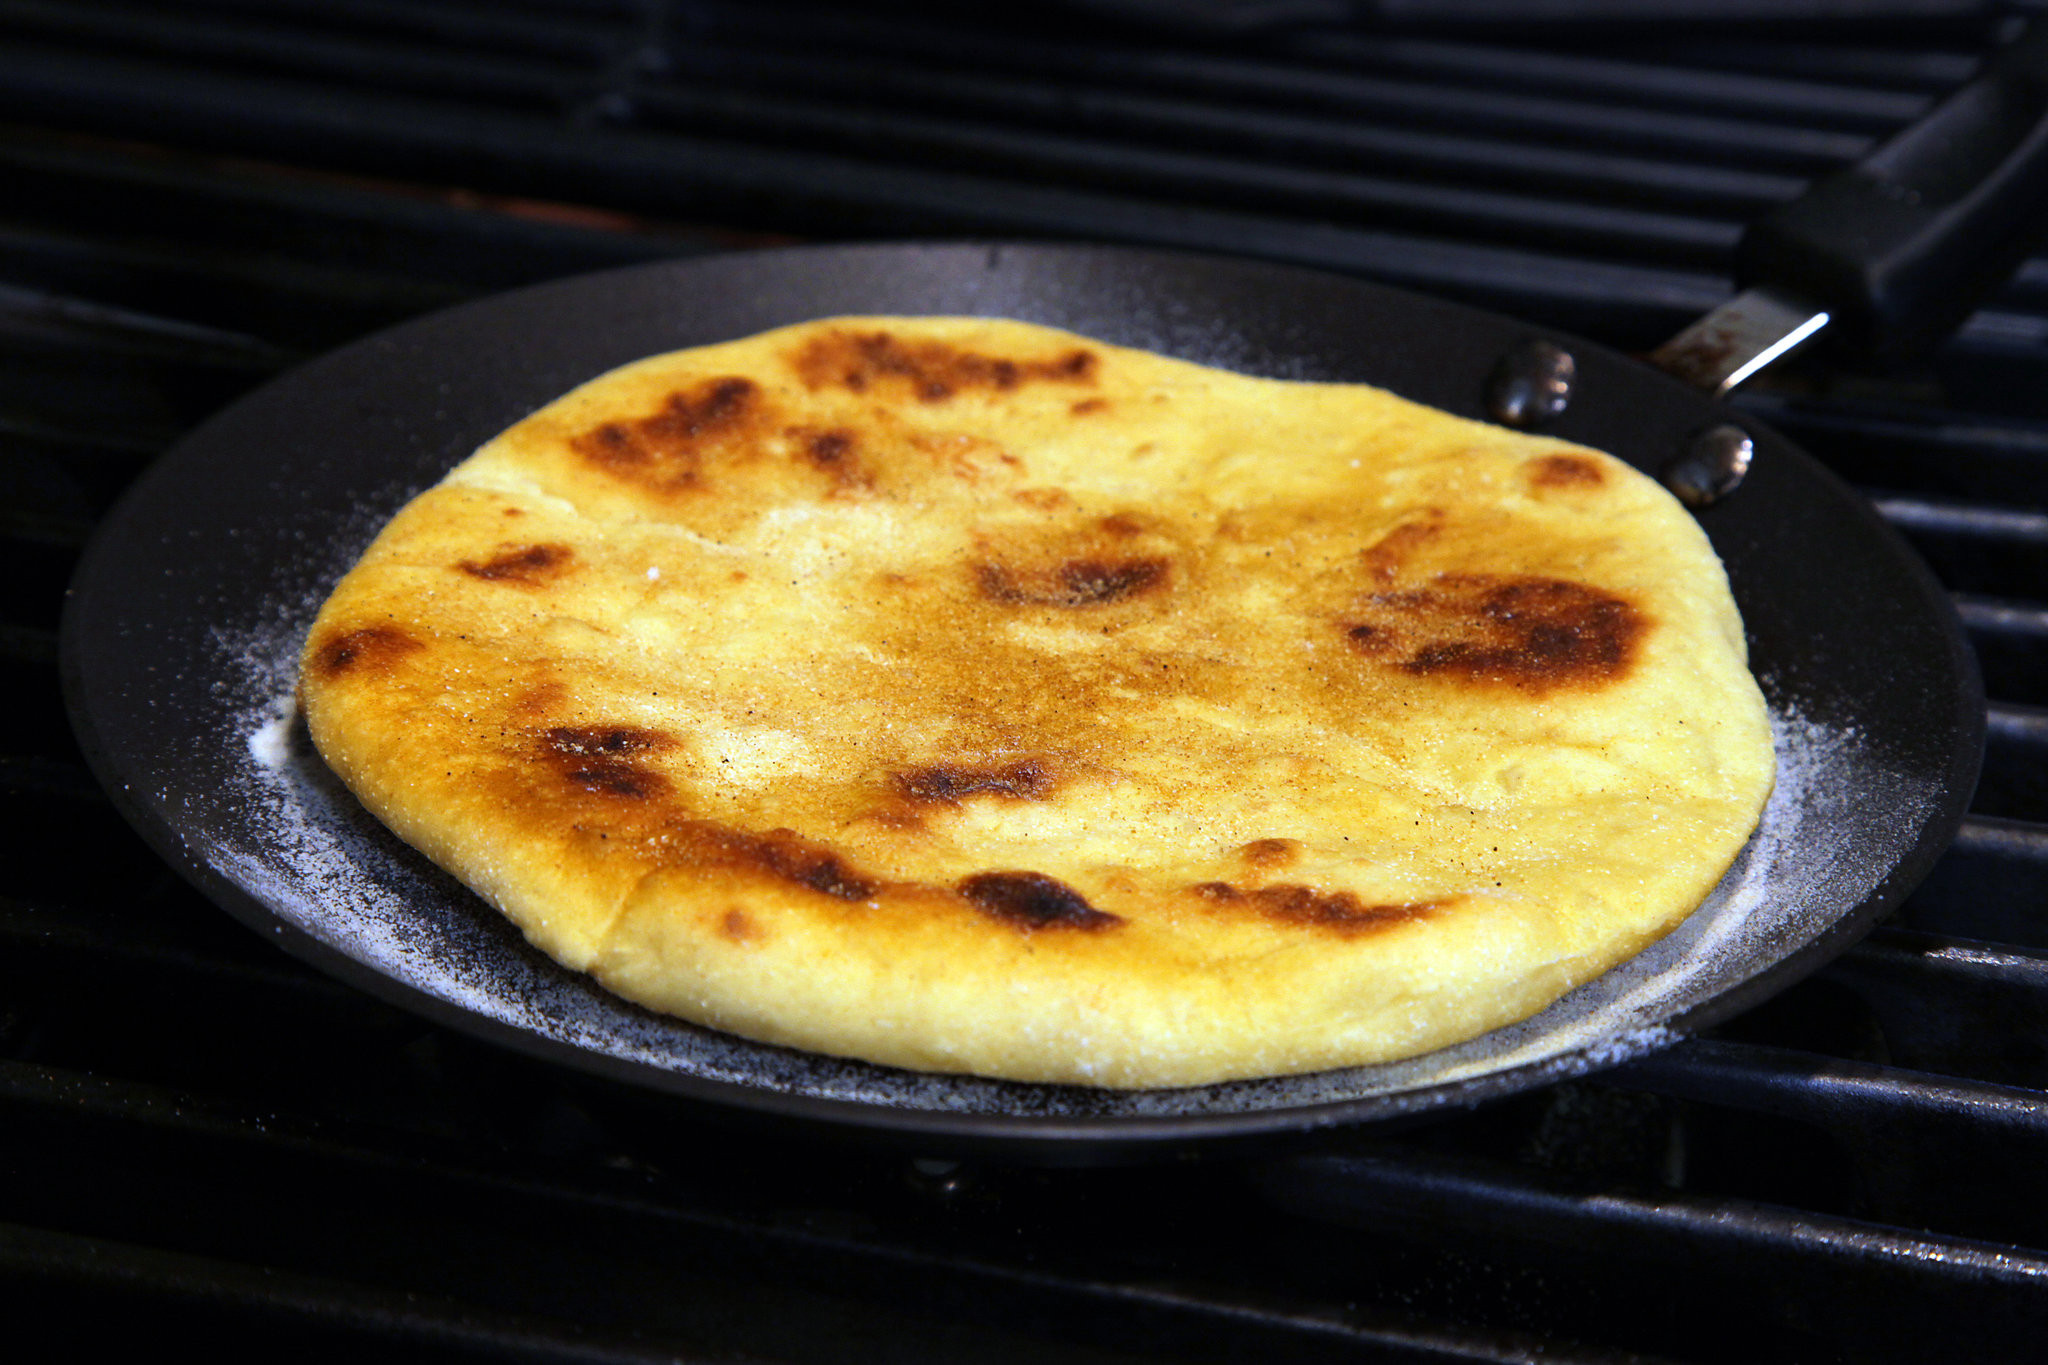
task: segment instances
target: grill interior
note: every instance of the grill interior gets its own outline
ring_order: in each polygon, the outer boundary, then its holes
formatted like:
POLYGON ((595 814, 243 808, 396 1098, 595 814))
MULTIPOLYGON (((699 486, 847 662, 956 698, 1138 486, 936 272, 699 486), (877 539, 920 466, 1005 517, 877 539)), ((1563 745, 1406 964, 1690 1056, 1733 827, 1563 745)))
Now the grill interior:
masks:
POLYGON ((971 17, 951 6, 440 0, 195 0, 179 4, 0 2, 0 744, 0 1291, 15 1322, 53 1325, 82 1346, 137 1346, 185 1329, 239 1344, 439 1360, 1858 1360, 2020 1354, 2048 1317, 2048 262, 2034 259, 1924 367, 1876 379, 1811 363, 1738 401, 1867 491, 1955 594, 1991 696, 1984 779, 1956 845, 1896 918, 1820 975, 1728 1025, 1621 1070, 1403 1131, 1329 1132, 1283 1148, 1190 1154, 1137 1168, 1047 1170, 767 1128, 525 1060, 380 1005, 279 955, 180 882, 115 816, 68 736, 56 660, 63 586, 93 526, 137 471, 202 418, 297 360, 433 308, 531 281, 679 253, 792 241, 979 234, 1136 242, 1247 254, 1374 277, 1641 348, 1720 300, 1740 223, 1919 115, 2005 33, 2012 7, 1931 3, 1902 25, 1383 22, 1213 34, 1149 27, 1076 6, 971 17))

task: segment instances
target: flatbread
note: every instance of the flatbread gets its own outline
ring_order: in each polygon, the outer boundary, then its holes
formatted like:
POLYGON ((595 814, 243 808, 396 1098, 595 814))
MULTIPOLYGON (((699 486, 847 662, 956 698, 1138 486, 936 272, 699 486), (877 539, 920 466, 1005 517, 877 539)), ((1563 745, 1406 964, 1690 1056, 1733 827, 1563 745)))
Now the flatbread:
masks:
POLYGON ((1254 379, 1010 320, 861 318, 821 321, 631 364, 579 388, 495 438, 395 517, 321 611, 303 653, 301 701, 319 751, 377 817, 504 912, 545 952, 633 1001, 755 1039, 920 1070, 1121 1087, 1179 1086, 1401 1059, 1523 1018, 1666 933, 1706 896, 1751 834, 1772 784, 1772 740, 1723 571, 1693 519, 1657 485, 1604 453, 1454 418, 1368 387, 1254 379))

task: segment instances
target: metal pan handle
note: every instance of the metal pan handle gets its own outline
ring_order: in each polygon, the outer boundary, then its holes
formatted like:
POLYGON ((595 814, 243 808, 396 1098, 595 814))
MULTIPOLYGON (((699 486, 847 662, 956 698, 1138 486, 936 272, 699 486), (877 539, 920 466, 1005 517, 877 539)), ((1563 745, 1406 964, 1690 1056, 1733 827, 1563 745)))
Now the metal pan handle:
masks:
POLYGON ((1948 333, 2013 268, 2039 236, 2048 206, 2048 23, 2037 22, 1988 60, 1978 77, 1856 165, 1827 177, 1749 228, 1737 247, 1736 274, 1742 287, 1770 286, 1809 301, 1831 314, 1827 340, 1868 362, 1895 362, 1948 333))
MULTIPOLYGON (((1652 364, 1717 398, 1825 332, 1838 350, 1867 364, 1886 365, 1908 357, 1952 330, 2034 245, 2048 216, 2048 23, 2037 22, 1987 60, 1979 76, 1857 164, 1823 179, 1749 228, 1736 248, 1737 295, 1650 354, 1652 364)), ((1661 478, 1689 506, 1704 508, 1731 494, 1747 476, 1753 443, 1742 428, 1724 424, 1701 433, 1663 468, 1661 478)))

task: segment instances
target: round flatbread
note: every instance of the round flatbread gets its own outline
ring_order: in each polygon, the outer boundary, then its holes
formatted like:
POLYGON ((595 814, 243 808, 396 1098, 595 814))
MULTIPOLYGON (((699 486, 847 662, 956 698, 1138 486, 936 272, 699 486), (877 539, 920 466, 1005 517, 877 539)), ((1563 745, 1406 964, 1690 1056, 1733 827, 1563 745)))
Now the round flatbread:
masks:
POLYGON ((1772 742, 1723 571, 1693 519, 1656 484, 1603 453, 1451 417, 1368 387, 1255 379, 1008 320, 857 318, 822 321, 638 362, 588 383, 498 436, 397 515, 321 611, 303 653, 301 700, 318 749, 373 813, 509 916, 539 948, 633 1001, 756 1039, 910 1068, 1121 1087, 1176 1086, 1394 1060, 1517 1021, 1666 933, 1704 898, 1751 834, 1772 784, 1772 742))

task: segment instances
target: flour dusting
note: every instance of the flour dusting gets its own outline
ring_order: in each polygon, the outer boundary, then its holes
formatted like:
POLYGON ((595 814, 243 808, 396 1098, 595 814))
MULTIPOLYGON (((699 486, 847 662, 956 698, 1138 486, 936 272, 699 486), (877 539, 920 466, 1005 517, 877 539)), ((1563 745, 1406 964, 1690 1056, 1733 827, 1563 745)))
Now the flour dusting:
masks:
POLYGON ((249 733, 248 752, 261 767, 274 771, 283 767, 290 757, 290 735, 292 723, 296 717, 295 708, 291 708, 284 714, 274 717, 249 733))

